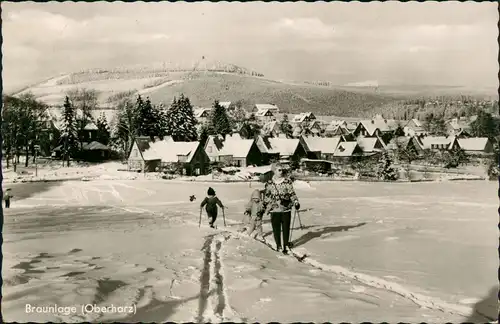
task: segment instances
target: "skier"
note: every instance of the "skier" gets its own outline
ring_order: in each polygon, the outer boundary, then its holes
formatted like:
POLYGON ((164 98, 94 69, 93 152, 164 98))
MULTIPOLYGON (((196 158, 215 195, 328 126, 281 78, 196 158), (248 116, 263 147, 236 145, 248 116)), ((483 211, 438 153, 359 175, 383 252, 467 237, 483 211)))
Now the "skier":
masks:
POLYGON ((262 198, 263 191, 257 189, 252 192, 250 200, 246 206, 245 211, 245 215, 248 217, 245 223, 243 232, 245 229, 250 237, 255 230, 258 232, 254 235, 254 239, 257 239, 257 236, 260 240, 264 241, 262 225, 262 219, 264 212, 262 198))
POLYGON ((218 211, 217 205, 221 208, 225 208, 225 207, 216 195, 215 190, 212 188, 210 186, 207 192, 207 196, 201 203, 200 208, 203 208, 205 206, 208 218, 210 219, 210 227, 215 228, 214 223, 217 217, 218 211))
POLYGON ((10 208, 10 201, 13 196, 11 194, 11 189, 9 188, 7 188, 3 198, 5 202, 5 208, 10 208))
POLYGON ((289 177, 284 176, 283 167, 279 162, 272 165, 273 177, 267 181, 264 191, 263 209, 271 214, 271 222, 277 251, 281 251, 285 254, 288 254, 287 248, 289 244, 291 216, 291 211, 293 207, 300 210, 300 204, 294 189, 292 181, 289 177), (281 243, 281 231, 283 228, 283 249, 281 243))

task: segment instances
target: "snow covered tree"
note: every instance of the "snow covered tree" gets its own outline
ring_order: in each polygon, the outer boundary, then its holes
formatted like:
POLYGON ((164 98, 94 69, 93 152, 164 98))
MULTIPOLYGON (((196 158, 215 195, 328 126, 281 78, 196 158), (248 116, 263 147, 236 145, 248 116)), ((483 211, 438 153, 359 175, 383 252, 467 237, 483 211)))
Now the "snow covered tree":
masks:
POLYGON ((62 127, 61 138, 63 143, 62 147, 63 161, 66 159, 67 163, 68 168, 70 164, 70 156, 76 152, 77 146, 78 137, 77 132, 76 117, 76 113, 74 108, 70 101, 68 96, 66 96, 65 101, 63 108, 63 123, 62 127))
POLYGON ((182 94, 177 100, 175 97, 165 117, 166 123, 166 135, 170 135, 176 141, 196 141, 198 137, 196 127, 197 123, 192 106, 189 99, 182 94))
POLYGON ((133 142, 138 135, 137 128, 138 112, 135 105, 127 100, 123 100, 119 102, 117 108, 118 112, 113 132, 113 143, 118 146, 124 155, 128 154, 129 151, 133 142))
POLYGON ((293 128, 289 122, 289 119, 287 114, 284 114, 280 123, 280 129, 283 134, 288 138, 292 138, 293 132, 293 128))
POLYGON ((83 147, 83 143, 86 141, 84 129, 87 125, 89 123, 93 121, 92 112, 98 108, 98 91, 91 89, 80 89, 76 88, 68 91, 67 95, 75 113, 75 123, 77 132, 78 140, 81 150, 83 147))
POLYGON ((259 135, 262 127, 261 126, 257 121, 255 114, 252 113, 243 123, 240 132, 241 136, 247 139, 251 139, 255 138, 256 135, 259 135))
POLYGON ((106 117, 104 113, 101 113, 101 114, 97 120, 96 123, 97 129, 98 127, 97 134, 97 141, 105 145, 109 145, 110 135, 110 130, 106 117))
POLYGON ((219 100, 215 100, 213 105, 213 109, 211 117, 211 126, 215 134, 219 134, 225 136, 231 133, 231 123, 225 108, 219 104, 219 100))
POLYGON ((139 136, 147 136, 152 138, 158 134, 156 134, 157 126, 157 122, 154 109, 148 97, 146 101, 143 101, 142 97, 139 94, 136 103, 136 109, 138 114, 137 117, 137 130, 139 136))
POLYGON ((167 119, 167 112, 163 104, 159 104, 161 105, 154 105, 153 108, 153 113, 155 117, 156 121, 155 126, 155 134, 161 138, 162 138, 167 135, 168 130, 167 119))
POLYGON ((383 151, 383 152, 379 160, 377 175, 379 179, 387 181, 392 181, 397 180, 398 177, 397 172, 393 166, 393 159, 390 155, 388 151, 383 151))
POLYGON ((246 112, 244 108, 243 109, 243 104, 241 100, 238 101, 230 105, 231 111, 230 115, 232 123, 236 126, 241 126, 242 123, 245 122, 246 118, 246 112))

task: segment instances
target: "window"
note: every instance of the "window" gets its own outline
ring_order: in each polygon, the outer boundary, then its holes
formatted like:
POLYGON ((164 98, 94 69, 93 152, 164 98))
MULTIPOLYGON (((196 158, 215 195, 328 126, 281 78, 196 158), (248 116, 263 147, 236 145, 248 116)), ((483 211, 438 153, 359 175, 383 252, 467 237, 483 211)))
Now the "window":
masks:
POLYGON ((201 171, 200 173, 200 168, 196 168, 195 170, 195 174, 198 175, 200 175, 201 171))
POLYGON ((133 154, 134 159, 135 158, 139 157, 138 156, 138 152, 135 148, 133 154))
POLYGON ((212 153, 212 148, 213 147, 209 146, 207 148, 207 153, 212 153))

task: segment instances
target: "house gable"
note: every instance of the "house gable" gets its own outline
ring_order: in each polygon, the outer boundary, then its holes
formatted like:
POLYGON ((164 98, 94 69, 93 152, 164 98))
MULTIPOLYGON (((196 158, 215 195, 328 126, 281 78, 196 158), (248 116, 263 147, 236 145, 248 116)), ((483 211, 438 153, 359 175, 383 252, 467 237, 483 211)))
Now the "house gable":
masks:
POLYGON ((141 150, 140 150, 136 141, 135 140, 131 148, 128 160, 144 160, 141 150))

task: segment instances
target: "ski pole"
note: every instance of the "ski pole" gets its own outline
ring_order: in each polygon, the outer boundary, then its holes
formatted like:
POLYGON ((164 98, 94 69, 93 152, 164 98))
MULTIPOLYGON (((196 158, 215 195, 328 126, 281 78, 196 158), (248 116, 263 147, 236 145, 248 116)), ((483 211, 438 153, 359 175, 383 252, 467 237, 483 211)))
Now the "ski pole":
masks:
POLYGON ((202 212, 202 208, 200 208, 199 223, 199 229, 201 226, 202 212))
POLYGON ((223 218, 224 226, 226 227, 225 212, 225 207, 222 208, 223 218))
POLYGON ((300 216, 300 211, 296 209, 296 213, 299 221, 300 229, 303 229, 303 227, 300 216))
POLYGON ((297 214, 297 209, 295 209, 295 211, 292 222, 291 226, 289 239, 288 246, 290 249, 293 245, 292 240, 293 229, 294 227, 295 217, 297 214))

